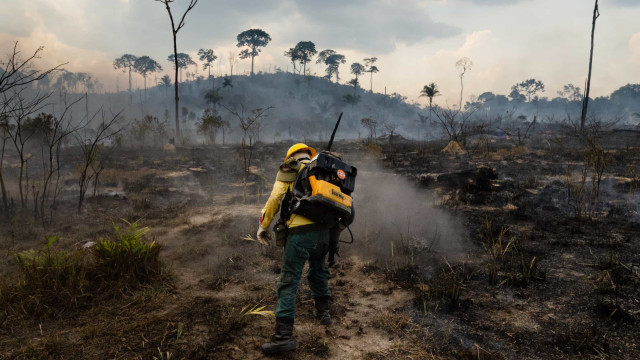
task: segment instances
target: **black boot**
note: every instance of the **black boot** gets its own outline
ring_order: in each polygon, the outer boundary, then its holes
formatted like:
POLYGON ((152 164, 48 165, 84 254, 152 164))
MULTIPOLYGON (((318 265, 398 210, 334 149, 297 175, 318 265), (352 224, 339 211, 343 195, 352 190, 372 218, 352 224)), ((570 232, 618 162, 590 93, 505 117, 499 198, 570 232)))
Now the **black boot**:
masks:
POLYGON ((274 354, 292 351, 296 349, 295 341, 294 343, 292 336, 294 323, 294 319, 290 318, 276 318, 276 326, 275 333, 272 337, 270 342, 262 345, 262 350, 264 354, 274 354))
POLYGON ((330 296, 325 296, 321 297, 315 299, 316 316, 319 321, 324 325, 328 325, 332 323, 330 312, 330 296))

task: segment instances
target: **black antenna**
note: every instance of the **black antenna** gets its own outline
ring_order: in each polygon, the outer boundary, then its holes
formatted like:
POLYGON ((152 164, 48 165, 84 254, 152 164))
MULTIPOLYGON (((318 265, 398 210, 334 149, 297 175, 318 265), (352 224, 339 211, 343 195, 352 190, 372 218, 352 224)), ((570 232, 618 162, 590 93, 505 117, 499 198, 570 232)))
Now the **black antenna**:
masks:
POLYGON ((338 119, 331 136, 329 143, 328 143, 326 151, 330 151, 331 148, 333 143, 336 132, 340 123, 341 119, 343 115, 343 112, 341 112, 338 119))

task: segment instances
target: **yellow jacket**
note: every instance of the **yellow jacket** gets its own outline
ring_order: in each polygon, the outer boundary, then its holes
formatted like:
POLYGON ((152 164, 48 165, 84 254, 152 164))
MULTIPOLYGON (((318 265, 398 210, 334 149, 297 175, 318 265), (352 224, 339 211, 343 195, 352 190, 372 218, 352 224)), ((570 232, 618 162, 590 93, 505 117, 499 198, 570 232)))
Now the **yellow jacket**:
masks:
MULTIPOLYGON (((279 212, 282 199, 288 190, 291 190, 293 186, 293 182, 288 182, 276 180, 273 189, 267 202, 261 212, 260 222, 263 229, 268 229, 276 215, 279 212)), ((286 225, 290 228, 306 225, 314 224, 314 222, 304 216, 292 214, 286 225)), ((309 161, 302 161, 302 167, 309 161)))

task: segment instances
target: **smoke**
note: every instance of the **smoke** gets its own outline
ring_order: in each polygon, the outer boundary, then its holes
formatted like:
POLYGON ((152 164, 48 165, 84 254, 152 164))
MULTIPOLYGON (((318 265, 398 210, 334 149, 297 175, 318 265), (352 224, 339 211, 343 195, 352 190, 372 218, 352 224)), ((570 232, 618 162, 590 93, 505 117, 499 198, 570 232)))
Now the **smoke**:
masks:
MULTIPOLYGON (((443 209, 437 207, 437 195, 431 191, 419 188, 401 175, 386 172, 376 163, 367 161, 359 164, 356 160, 353 164, 358 168, 357 185, 353 195, 356 217, 352 229, 354 237, 354 244, 341 247, 352 254, 362 254, 378 259, 389 259, 404 256, 410 256, 412 261, 423 261, 436 255, 452 258, 462 257, 464 250, 462 245, 463 233, 461 221, 443 209)), ((348 241, 350 236, 344 231, 340 240, 348 241)))

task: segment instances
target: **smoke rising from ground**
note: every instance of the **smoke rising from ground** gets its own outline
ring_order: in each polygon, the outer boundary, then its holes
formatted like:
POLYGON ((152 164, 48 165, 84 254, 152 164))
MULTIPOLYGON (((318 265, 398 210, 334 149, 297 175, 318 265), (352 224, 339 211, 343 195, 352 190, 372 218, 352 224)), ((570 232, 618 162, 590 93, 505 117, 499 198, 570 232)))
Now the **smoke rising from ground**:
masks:
MULTIPOLYGON (((437 254, 449 258, 456 258, 463 254, 462 240, 464 235, 460 221, 442 209, 437 208, 437 194, 425 189, 420 189, 400 175, 386 172, 378 165, 372 162, 366 162, 359 165, 357 161, 353 163, 358 169, 357 183, 354 198, 356 217, 352 229, 355 240, 353 245, 342 245, 351 255, 364 253, 380 260, 387 259, 391 260, 392 252, 394 257, 400 256, 402 251, 410 250, 417 258, 421 254, 437 254)), ((340 240, 350 241, 348 233, 344 231, 340 240)), ((417 263, 422 259, 414 258, 417 263)))

